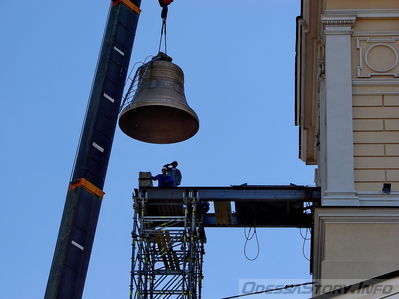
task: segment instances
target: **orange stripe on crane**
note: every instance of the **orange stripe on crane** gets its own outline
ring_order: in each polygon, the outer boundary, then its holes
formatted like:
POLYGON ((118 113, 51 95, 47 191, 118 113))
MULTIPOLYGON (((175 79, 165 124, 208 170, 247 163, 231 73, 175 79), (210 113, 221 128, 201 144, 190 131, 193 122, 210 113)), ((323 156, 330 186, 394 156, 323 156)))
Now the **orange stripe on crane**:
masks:
POLYGON ((80 179, 75 181, 71 183, 70 184, 68 190, 69 191, 81 186, 83 187, 90 192, 102 199, 105 193, 101 189, 97 187, 93 184, 87 180, 83 178, 80 179))
POLYGON ((128 0, 117 0, 115 1, 114 1, 112 5, 115 5, 121 3, 125 4, 125 5, 138 14, 140 14, 141 10, 140 8, 130 1, 128 0))

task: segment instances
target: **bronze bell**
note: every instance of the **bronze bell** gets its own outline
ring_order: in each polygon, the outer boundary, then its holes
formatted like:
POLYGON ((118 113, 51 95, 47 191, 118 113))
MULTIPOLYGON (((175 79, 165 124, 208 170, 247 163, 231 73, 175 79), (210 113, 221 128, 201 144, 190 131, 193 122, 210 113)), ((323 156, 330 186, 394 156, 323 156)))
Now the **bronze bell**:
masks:
POLYGON ((184 92, 184 74, 180 67, 172 63, 170 57, 161 53, 151 61, 141 67, 138 74, 138 87, 131 103, 122 110, 119 117, 119 126, 124 133, 133 138, 144 142, 160 144, 174 143, 186 140, 195 135, 199 128, 199 120, 195 112, 188 106, 184 92))

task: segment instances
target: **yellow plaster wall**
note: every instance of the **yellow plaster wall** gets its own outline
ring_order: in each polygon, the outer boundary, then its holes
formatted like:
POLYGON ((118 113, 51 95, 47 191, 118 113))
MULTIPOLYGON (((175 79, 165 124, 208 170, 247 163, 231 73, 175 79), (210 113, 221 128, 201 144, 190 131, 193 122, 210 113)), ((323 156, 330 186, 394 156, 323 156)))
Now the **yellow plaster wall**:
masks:
MULTIPOLYGON (((399 31, 399 23, 397 19, 357 19, 357 21, 353 24, 352 28, 354 32, 365 31, 399 31)), ((399 5, 398 8, 399 10, 399 5)))
MULTIPOLYGON (((354 85, 352 102, 353 112, 354 166, 355 180, 355 190, 360 191, 381 191, 384 182, 392 183, 392 191, 399 191, 399 79, 393 74, 399 74, 399 65, 385 72, 377 72, 373 67, 383 69, 395 64, 395 55, 390 46, 399 54, 399 19, 364 19, 358 18, 352 27, 353 31, 352 42, 352 79, 365 82, 374 80, 373 84, 354 85), (390 85, 376 83, 376 80, 390 80, 394 83, 390 85)), ((362 9, 373 8, 378 9, 399 8, 399 1, 381 0, 376 1, 368 0, 356 1, 327 0, 328 4, 335 9, 362 9)))
POLYGON ((355 185, 357 191, 381 191, 383 182, 390 182, 392 185, 392 191, 399 191, 399 95, 363 95, 353 96, 353 127, 354 149, 355 185))

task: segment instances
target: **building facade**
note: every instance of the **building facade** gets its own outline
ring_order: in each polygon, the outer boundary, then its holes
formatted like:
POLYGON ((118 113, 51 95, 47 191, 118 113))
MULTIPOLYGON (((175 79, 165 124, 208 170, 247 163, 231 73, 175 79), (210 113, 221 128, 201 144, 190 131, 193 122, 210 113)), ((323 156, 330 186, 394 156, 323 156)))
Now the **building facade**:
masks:
POLYGON ((399 269, 399 0, 302 0, 302 14, 297 20, 296 99, 296 122, 300 131, 300 158, 310 165, 317 165, 315 181, 322 191, 321 206, 315 209, 312 248, 312 272, 315 280, 332 279, 351 284, 399 269))

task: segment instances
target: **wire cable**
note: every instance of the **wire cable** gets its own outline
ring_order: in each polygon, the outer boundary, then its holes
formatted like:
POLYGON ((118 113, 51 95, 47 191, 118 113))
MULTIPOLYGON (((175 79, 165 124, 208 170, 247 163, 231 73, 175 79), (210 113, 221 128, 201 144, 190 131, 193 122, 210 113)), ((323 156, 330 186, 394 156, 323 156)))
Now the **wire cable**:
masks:
POLYGON ((163 39, 164 36, 164 53, 167 54, 166 37, 166 20, 163 20, 162 23, 161 32, 160 36, 158 52, 161 52, 161 48, 163 39))
POLYGON ((260 248, 259 241, 255 225, 254 227, 250 227, 248 232, 247 234, 246 227, 244 227, 244 232, 245 242, 243 250, 245 258, 250 261, 255 261, 259 256, 260 252, 260 248), (255 257, 252 258, 248 256, 247 251, 247 247, 248 241, 250 241, 255 237, 257 248, 257 252, 255 256, 255 257), (252 234, 251 232, 252 230, 252 234))
POLYGON ((305 247, 306 241, 308 241, 312 238, 307 238, 308 232, 309 232, 309 228, 306 228, 306 232, 304 237, 301 230, 301 228, 299 229, 300 233, 300 234, 303 239, 302 249, 302 253, 305 259, 309 261, 311 260, 306 256, 305 247))
POLYGON ((164 39, 164 53, 167 54, 167 28, 166 24, 167 18, 168 9, 167 5, 163 5, 162 8, 161 17, 162 21, 161 32, 160 36, 158 52, 162 52, 161 51, 162 40, 164 39))
MULTIPOLYGON (((302 230, 302 228, 299 228, 299 232, 302 238, 303 238, 302 251, 303 256, 306 260, 310 261, 310 259, 306 256, 305 247, 306 241, 312 240, 311 239, 311 233, 310 228, 306 228, 305 235, 303 235, 302 230), (308 233, 310 233, 310 237, 308 239, 308 233)), ((304 206, 306 212, 306 209, 311 209, 312 207, 309 203, 305 203, 304 206)))
POLYGON ((308 238, 307 239, 308 228, 306 228, 305 237, 302 232, 302 228, 299 228, 300 233, 301 237, 307 241, 311 239, 310 237, 308 238))
POLYGON ((386 296, 378 298, 378 299, 382 299, 394 296, 394 295, 399 294, 399 292, 394 292, 396 293, 392 293, 386 296))

